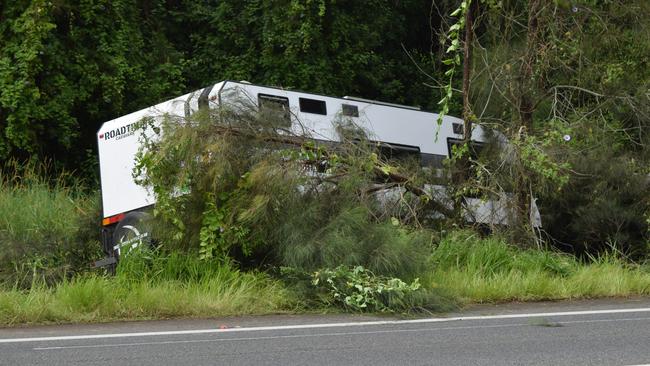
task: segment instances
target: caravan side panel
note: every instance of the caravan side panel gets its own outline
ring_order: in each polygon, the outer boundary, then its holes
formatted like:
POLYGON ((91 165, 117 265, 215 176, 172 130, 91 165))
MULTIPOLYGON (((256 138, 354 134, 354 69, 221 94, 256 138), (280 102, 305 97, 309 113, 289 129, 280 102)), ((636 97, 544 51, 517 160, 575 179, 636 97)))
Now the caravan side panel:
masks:
MULTIPOLYGON (((154 117, 154 124, 160 124, 164 116, 177 117, 182 117, 197 110, 198 106, 197 100, 202 90, 199 90, 136 112, 132 113, 104 123, 97 133, 97 138, 100 167, 102 194, 103 216, 104 218, 145 207, 156 203, 152 192, 136 184, 132 175, 135 164, 135 157, 141 145, 142 129, 140 128, 142 119, 146 117, 154 117)), ((153 132, 149 130, 148 133, 152 136, 153 132)))

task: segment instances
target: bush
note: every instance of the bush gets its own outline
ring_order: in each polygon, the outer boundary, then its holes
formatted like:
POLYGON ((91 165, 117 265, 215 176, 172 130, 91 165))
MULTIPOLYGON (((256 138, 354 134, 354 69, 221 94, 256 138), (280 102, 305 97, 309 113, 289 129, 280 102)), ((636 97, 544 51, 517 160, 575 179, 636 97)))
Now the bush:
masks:
MULTIPOLYGON (((189 249, 199 253, 202 258, 216 258, 226 262, 233 259, 241 263, 258 265, 263 262, 309 271, 341 265, 361 265, 379 275, 398 276, 411 282, 424 267, 424 259, 430 247, 431 235, 425 231, 415 232, 402 227, 398 218, 387 215, 372 193, 382 186, 404 188, 411 182, 411 171, 380 159, 377 146, 358 140, 364 133, 357 131, 354 139, 334 146, 318 144, 306 136, 294 136, 281 127, 285 119, 275 121, 273 113, 258 113, 257 108, 242 101, 240 105, 214 111, 214 115, 198 114, 183 122, 163 121, 164 137, 160 140, 147 139, 146 150, 139 155, 137 175, 141 184, 153 187, 157 197, 156 215, 171 231, 161 241, 168 248, 189 249), (405 180, 397 184, 386 182, 390 175, 386 171, 393 173, 404 172, 405 180), (186 193, 178 196, 179 187, 186 193)), ((347 136, 349 125, 342 126, 342 136, 347 136)))
POLYGON ((341 208, 333 214, 329 214, 325 211, 310 217, 303 215, 288 216, 278 229, 285 239, 280 241, 277 247, 277 260, 281 265, 298 268, 308 271, 315 271, 321 268, 334 268, 340 265, 353 266, 360 265, 379 275, 398 277, 407 281, 412 281, 426 269, 426 259, 432 248, 432 234, 424 230, 412 230, 389 223, 372 221, 370 212, 363 207, 341 208))
POLYGON ((574 171, 567 185, 561 190, 552 191, 540 198, 544 226, 554 243, 563 250, 573 252, 583 256, 590 255, 598 255, 615 248, 631 258, 638 260, 650 254, 650 228, 647 220, 650 213, 650 185, 648 181, 647 169, 637 155, 621 151, 621 144, 629 137, 597 126, 577 126, 573 132, 573 139, 578 141, 573 148, 580 151, 567 155, 574 171))

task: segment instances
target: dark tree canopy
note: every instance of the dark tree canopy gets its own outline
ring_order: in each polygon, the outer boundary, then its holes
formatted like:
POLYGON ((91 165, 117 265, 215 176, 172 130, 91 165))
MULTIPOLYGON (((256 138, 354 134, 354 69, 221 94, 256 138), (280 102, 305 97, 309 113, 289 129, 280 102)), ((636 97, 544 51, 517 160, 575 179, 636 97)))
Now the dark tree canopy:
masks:
POLYGON ((348 94, 400 102, 434 106, 437 92, 423 85, 426 77, 417 71, 402 45, 419 61, 431 68, 431 36, 428 1, 412 0, 395 2, 377 1, 354 2, 277 0, 273 1, 251 1, 227 0, 215 2, 177 1, 69 1, 19 0, 0 4, 0 160, 12 157, 48 157, 69 168, 79 168, 85 160, 94 158, 85 151, 94 148, 96 131, 102 122, 219 80, 232 79, 338 95, 348 94))

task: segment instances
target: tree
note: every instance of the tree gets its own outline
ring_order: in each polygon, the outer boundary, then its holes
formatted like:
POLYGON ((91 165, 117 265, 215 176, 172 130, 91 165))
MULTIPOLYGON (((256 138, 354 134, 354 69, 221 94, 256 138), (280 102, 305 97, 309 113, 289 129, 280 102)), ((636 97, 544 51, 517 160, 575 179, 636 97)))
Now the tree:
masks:
MULTIPOLYGON (((476 119, 481 123, 495 126, 509 137, 511 148, 499 160, 480 169, 491 178, 491 183, 516 193, 519 219, 523 230, 518 236, 520 243, 525 243, 532 232, 527 224, 531 197, 540 198, 542 203, 554 207, 553 200, 560 197, 557 192, 584 185, 588 170, 574 165, 587 155, 580 149, 603 150, 600 154, 589 155, 592 159, 607 156, 613 161, 626 161, 628 175, 644 175, 638 161, 648 161, 647 147, 648 115, 645 110, 644 98, 637 90, 648 90, 648 68, 639 67, 647 58, 640 49, 649 50, 638 44, 639 37, 631 37, 631 28, 647 35, 649 23, 638 16, 649 6, 644 2, 596 2, 580 5, 530 0, 526 2, 486 2, 476 29, 478 55, 473 58, 465 58, 462 65, 475 69, 472 90, 462 96, 470 100, 474 110, 482 111, 476 119), (608 154, 613 146, 618 146, 614 155, 608 154), (621 75, 634 75, 634 82, 621 75), (602 141, 616 141, 616 145, 606 144, 602 141), (627 65, 625 73, 620 71, 623 64, 627 65), (605 134, 596 133, 595 129, 602 129, 605 134), (627 79, 627 85, 619 84, 627 79)), ((622 236, 611 230, 636 230, 640 227, 637 223, 606 226, 597 236, 600 241, 622 236)), ((591 184, 616 184, 612 174, 590 176, 591 184)), ((610 196, 609 200, 638 213, 640 209, 629 206, 630 198, 610 196)), ((550 212, 548 216, 561 216, 561 212, 550 212)), ((639 191, 637 202, 645 202, 639 191)), ((549 231, 557 233, 558 227, 549 227, 549 231)), ((614 190, 604 190, 611 195, 614 190)))
POLYGON ((42 0, 10 2, 0 8, 2 19, 8 19, 0 24, 0 139, 0 161, 10 157, 27 158, 31 156, 49 157, 69 167, 78 167, 87 156, 84 150, 93 148, 95 144, 95 133, 100 123, 113 117, 140 108, 164 97, 179 94, 183 89, 181 74, 183 65, 182 56, 173 50, 162 33, 158 33, 161 23, 157 16, 162 2, 150 2, 150 8, 140 7, 129 1, 119 1, 92 3, 52 2, 42 0))
POLYGON ((258 83, 336 95, 352 95, 430 107, 434 91, 423 83, 428 80, 413 67, 413 60, 427 67, 436 61, 429 56, 429 25, 428 0, 343 2, 283 0, 246 2, 231 0, 211 2, 147 0, 135 2, 123 0, 107 1, 74 1, 17 0, 0 5, 0 130, 0 162, 12 157, 23 159, 33 156, 53 158, 59 164, 73 169, 94 162, 95 134, 102 122, 223 79, 247 80, 258 83))

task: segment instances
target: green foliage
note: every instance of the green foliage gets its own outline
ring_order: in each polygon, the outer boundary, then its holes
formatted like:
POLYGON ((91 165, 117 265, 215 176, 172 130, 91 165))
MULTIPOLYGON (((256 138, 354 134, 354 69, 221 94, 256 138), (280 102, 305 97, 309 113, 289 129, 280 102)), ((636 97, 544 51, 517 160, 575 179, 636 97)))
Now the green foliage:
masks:
MULTIPOLYGON (((167 226, 167 234, 161 235, 160 242, 163 251, 181 247, 205 261, 233 262, 244 266, 257 265, 286 266, 306 273, 342 266, 360 266, 381 277, 398 278, 403 281, 414 281, 426 269, 426 259, 432 247, 432 234, 426 230, 417 230, 402 223, 399 217, 389 214, 389 202, 383 203, 371 192, 378 191, 387 175, 403 173, 410 180, 409 165, 395 164, 380 157, 374 144, 354 140, 325 146, 303 136, 293 136, 285 130, 278 130, 274 116, 256 112, 257 107, 234 102, 232 107, 213 110, 211 115, 199 114, 184 121, 167 121, 163 124, 162 137, 152 136, 146 138, 145 149, 141 150, 134 174, 142 184, 152 187, 158 203, 154 212, 161 226, 167 226)), ((438 297, 427 293, 413 296, 409 306, 428 307, 427 302, 438 297)), ((406 308, 397 295, 389 295, 395 305, 383 304, 396 310, 406 308)), ((384 189, 401 189, 390 183, 384 189)), ((418 165, 411 167, 416 171, 422 171, 418 165)))
POLYGON ((431 31, 427 28, 428 19, 420 10, 429 8, 429 1, 411 0, 392 4, 375 0, 351 2, 279 0, 246 2, 227 0, 214 5, 194 2, 186 4, 185 23, 195 24, 202 32, 189 35, 192 58, 190 77, 194 80, 236 79, 299 89, 326 94, 340 95, 345 94, 420 104, 431 105, 432 92, 420 83, 427 78, 419 73, 403 50, 402 45, 425 67, 432 64, 428 54, 431 31))
POLYGON ((329 300, 332 303, 354 311, 384 312, 389 311, 399 311, 410 310, 405 300, 415 292, 423 290, 417 277, 412 283, 408 284, 398 278, 390 278, 377 276, 361 266, 350 267, 344 266, 339 266, 333 269, 323 269, 316 272, 312 275, 312 284, 328 294, 329 300))
POLYGON ((576 259, 568 255, 544 250, 521 250, 507 243, 504 238, 497 236, 481 238, 475 233, 468 231, 457 231, 444 236, 435 249, 431 258, 435 270, 441 273, 457 269, 465 271, 481 277, 488 278, 513 271, 518 271, 524 273, 543 272, 562 277, 571 273, 578 267, 576 259))
POLYGON ((465 0, 460 3, 460 6, 452 11, 450 16, 457 19, 455 23, 450 26, 445 35, 449 41, 449 45, 445 52, 446 58, 442 60, 442 64, 448 67, 443 76, 449 79, 444 86, 443 91, 443 96, 438 103, 440 107, 437 123, 441 125, 443 121, 443 117, 449 113, 452 102, 453 94, 453 88, 454 78, 458 68, 462 67, 461 63, 462 41, 463 37, 462 34, 465 29, 466 15, 470 8, 472 0, 465 0))
MULTIPOLYGON (((157 18, 164 9, 159 1, 147 10, 129 1, 87 2, 14 1, 1 7, 3 21, 0 30, 0 157, 3 161, 11 156, 47 156, 76 169, 83 161, 85 149, 95 148, 95 132, 101 123, 117 115, 132 111, 168 96, 179 94, 183 89, 182 72, 183 63, 181 55, 173 49, 160 30, 163 20, 157 18)), ((95 172, 83 172, 90 175, 95 172)))
POLYGON ((269 208, 269 195, 264 190, 276 188, 286 191, 281 185, 289 182, 291 175, 276 177, 283 180, 266 187, 256 186, 269 175, 281 173, 267 169, 265 159, 281 159, 280 155, 262 153, 273 145, 265 142, 263 132, 256 130, 263 123, 253 115, 235 115, 223 110, 223 115, 214 118, 224 118, 223 123, 217 123, 209 116, 199 115, 184 125, 169 120, 163 125, 165 139, 152 138, 145 143, 145 149, 139 155, 135 174, 140 183, 152 187, 157 198, 157 204, 153 214, 162 220, 164 242, 166 246, 198 250, 205 259, 216 257, 225 260, 233 248, 247 254, 265 244, 248 229, 249 225, 243 226, 246 222, 254 219, 255 215, 269 208), (223 133, 230 125, 251 126, 247 133, 223 133))
POLYGON ((190 317, 205 318, 219 316, 234 316, 252 314, 265 314, 291 310, 297 301, 280 282, 271 279, 265 274, 252 272, 244 273, 216 261, 200 261, 183 253, 134 253, 119 264, 116 277, 104 277, 88 274, 48 287, 36 285, 24 292, 14 288, 0 288, 0 324, 7 326, 20 324, 101 322, 123 320, 166 319, 176 317, 190 317))
POLYGON ((456 295, 467 302, 487 302, 551 300, 621 296, 643 296, 650 293, 650 273, 647 267, 627 263, 617 252, 609 252, 582 262, 570 255, 536 249, 521 250, 509 244, 505 239, 498 237, 481 238, 470 232, 453 232, 443 237, 438 247, 434 250, 432 275, 426 279, 456 295))
MULTIPOLYGON (((55 114, 50 105, 41 102, 41 92, 36 84, 36 80, 43 67, 40 55, 44 54, 47 39, 51 31, 57 27, 53 23, 52 14, 53 8, 50 2, 44 1, 16 2, 13 7, 18 8, 24 7, 10 16, 10 21, 4 22, 0 30, 3 40, 2 52, 0 56, 0 105, 2 109, 3 134, 0 138, 0 157, 7 158, 13 146, 25 149, 31 154, 36 147, 36 135, 38 131, 29 124, 31 117, 42 118, 51 113, 55 114)), ((65 118, 58 121, 63 137, 72 133, 70 120, 65 118)))
MULTIPOLYGON (((206 200, 206 208, 202 215, 203 219, 201 228, 199 234, 199 258, 204 259, 217 257, 224 261, 228 260, 229 251, 232 246, 238 246, 242 251, 244 255, 250 255, 252 249, 247 245, 248 241, 246 239, 250 231, 247 227, 240 225, 227 225, 227 218, 230 211, 227 200, 229 195, 227 192, 221 192, 219 200, 215 200, 214 195, 209 194, 206 200)), ((232 195, 238 194, 235 190, 232 195)), ((262 202, 256 205, 265 204, 262 202)))
POLYGON ((396 173, 402 167, 381 163, 373 147, 351 142, 327 148, 304 138, 276 132, 276 122, 267 115, 222 109, 214 111, 214 116, 198 115, 183 124, 169 121, 163 125, 164 139, 150 138, 140 153, 135 174, 142 184, 151 186, 157 197, 156 215, 168 230, 161 243, 168 248, 184 248, 197 251, 201 258, 237 259, 246 262, 263 257, 278 264, 312 271, 326 267, 333 268, 341 264, 364 266, 377 274, 412 279, 422 270, 432 236, 425 231, 414 231, 389 221, 390 215, 377 216, 379 212, 375 197, 363 192, 374 184, 375 175, 387 168, 396 173))
POLYGON ((100 220, 99 197, 95 194, 84 193, 79 184, 65 183, 73 179, 63 174, 51 183, 42 177, 46 169, 33 163, 22 166, 15 162, 0 171, 0 247, 0 282, 14 284, 19 287, 28 287, 35 283, 51 283, 89 269, 90 263, 98 258, 100 249, 98 224, 100 220))
MULTIPOLYGON (((650 239, 649 227, 645 217, 650 210, 650 203, 647 199, 650 195, 650 185, 643 167, 638 165, 635 157, 627 154, 619 155, 614 148, 607 150, 595 146, 585 148, 582 153, 570 156, 571 162, 577 171, 566 186, 561 190, 544 194, 542 203, 544 219, 548 226, 549 234, 566 249, 579 253, 597 253, 605 251, 614 246, 632 258, 640 259, 649 254, 647 244, 650 239)), ((611 136, 605 136, 601 133, 587 134, 576 131, 576 137, 585 139, 587 143, 598 141, 601 143, 614 140, 611 136)))
POLYGON ((312 201, 313 208, 300 210, 303 206, 289 208, 293 214, 284 217, 284 223, 278 223, 278 234, 285 238, 278 243, 277 252, 279 261, 284 265, 314 272, 320 268, 334 268, 340 265, 361 265, 380 275, 393 276, 408 280, 414 280, 426 267, 426 256, 431 247, 432 235, 426 231, 411 230, 397 227, 391 223, 376 223, 366 209, 360 207, 337 209, 335 204, 318 204, 312 201))
MULTIPOLYGON (((559 156, 558 151, 566 151, 567 149, 560 145, 564 143, 563 137, 569 135, 564 133, 562 127, 551 121, 544 128, 544 132, 536 135, 527 135, 520 139, 512 140, 513 144, 517 149, 517 153, 531 180, 541 182, 545 182, 558 190, 568 183, 569 179, 570 163, 566 161, 566 156, 559 156)), ((538 188, 537 192, 543 192, 538 188)))
POLYGON ((235 79, 331 94, 351 94, 413 104, 431 105, 432 90, 421 83, 427 78, 413 67, 411 58, 430 69, 428 18, 419 9, 428 6, 428 1, 412 0, 391 4, 374 0, 344 3, 325 1, 247 1, 227 0, 214 3, 151 1, 142 4, 124 0, 106 1, 19 1, 6 2, 0 9, 0 138, 0 161, 13 157, 48 157, 71 169, 88 168, 82 172, 89 178, 98 173, 86 165, 86 150, 96 150, 96 131, 103 122, 220 80, 235 79))

